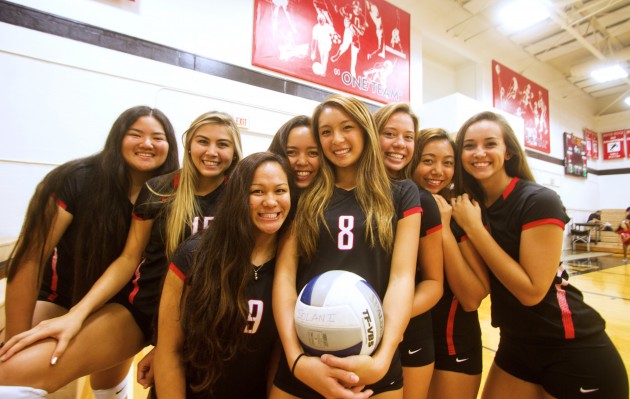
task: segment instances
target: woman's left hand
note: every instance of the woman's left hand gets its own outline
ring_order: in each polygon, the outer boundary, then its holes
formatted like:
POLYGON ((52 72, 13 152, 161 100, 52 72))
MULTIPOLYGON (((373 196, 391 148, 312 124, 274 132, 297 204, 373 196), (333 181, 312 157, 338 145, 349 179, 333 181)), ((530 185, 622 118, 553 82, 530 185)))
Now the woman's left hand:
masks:
POLYGON ((481 209, 477 201, 469 198, 468 194, 463 194, 455 198, 451 199, 452 215, 456 222, 460 226, 468 233, 471 228, 478 227, 484 228, 481 215, 481 209))
POLYGON ((58 340, 51 358, 50 364, 55 365, 60 357, 62 356, 71 340, 78 334, 82 326, 84 319, 69 313, 59 317, 42 321, 41 323, 29 330, 12 337, 0 350, 0 361, 6 361, 21 350, 39 341, 50 338, 58 340))

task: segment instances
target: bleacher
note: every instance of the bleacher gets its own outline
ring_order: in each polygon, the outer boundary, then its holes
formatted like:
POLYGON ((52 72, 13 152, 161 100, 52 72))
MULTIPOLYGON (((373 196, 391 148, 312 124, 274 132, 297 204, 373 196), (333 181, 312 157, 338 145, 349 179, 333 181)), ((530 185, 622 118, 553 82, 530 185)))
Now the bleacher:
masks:
MULTIPOLYGON (((619 222, 625 218, 625 209, 602 209, 601 220, 604 223, 609 223, 612 227, 613 231, 599 231, 598 233, 592 232, 590 247, 590 251, 618 253, 623 253, 622 245, 619 236, 615 231, 619 225, 619 222)), ((587 245, 583 243, 576 243, 576 249, 586 251, 587 249, 587 245)))

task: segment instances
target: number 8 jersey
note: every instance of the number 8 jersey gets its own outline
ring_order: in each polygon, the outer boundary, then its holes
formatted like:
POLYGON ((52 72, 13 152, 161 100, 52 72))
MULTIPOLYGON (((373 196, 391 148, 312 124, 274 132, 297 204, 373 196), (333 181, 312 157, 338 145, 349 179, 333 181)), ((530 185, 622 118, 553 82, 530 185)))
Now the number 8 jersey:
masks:
MULTIPOLYGON (((345 270, 358 274, 371 284, 382 301, 389 281, 391 257, 380 245, 378 239, 375 240, 375 247, 371 246, 369 241, 366 237, 366 217, 357 200, 355 190, 346 190, 336 187, 332 197, 324 213, 325 219, 330 232, 321 224, 316 254, 309 264, 301 261, 298 270, 297 287, 297 293, 315 276, 330 270, 345 270)), ((409 180, 392 181, 392 198, 395 210, 395 214, 392 220, 395 235, 398 220, 413 214, 421 212, 419 192, 417 186, 409 180)))

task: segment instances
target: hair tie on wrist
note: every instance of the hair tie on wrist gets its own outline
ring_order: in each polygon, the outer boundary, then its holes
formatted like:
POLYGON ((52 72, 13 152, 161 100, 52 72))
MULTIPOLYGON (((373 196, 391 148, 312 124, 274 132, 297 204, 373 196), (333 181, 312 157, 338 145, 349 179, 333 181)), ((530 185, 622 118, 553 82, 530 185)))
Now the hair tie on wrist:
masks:
POLYGON ((295 360, 292 367, 291 372, 292 376, 295 377, 294 372, 297 364, 301 357, 305 356, 307 354, 303 352, 304 353, 299 354, 295 360))

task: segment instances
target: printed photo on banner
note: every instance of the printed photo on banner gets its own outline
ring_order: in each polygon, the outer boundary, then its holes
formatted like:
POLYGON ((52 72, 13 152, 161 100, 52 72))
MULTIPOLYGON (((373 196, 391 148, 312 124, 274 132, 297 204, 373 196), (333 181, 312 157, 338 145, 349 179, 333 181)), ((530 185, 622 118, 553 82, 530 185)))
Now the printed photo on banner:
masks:
POLYGON ((598 137, 599 137, 598 133, 594 131, 587 128, 583 128, 584 142, 585 140, 587 157, 590 159, 599 159, 599 142, 598 137))
POLYGON ((547 90, 512 70, 493 60, 492 64, 493 84, 493 106, 504 111, 522 118, 525 123, 524 142, 526 147, 550 154, 549 96, 547 90))
POLYGON ((255 0, 255 10, 252 61, 254 65, 383 103, 409 101, 409 78, 410 14, 382 0, 255 0))

